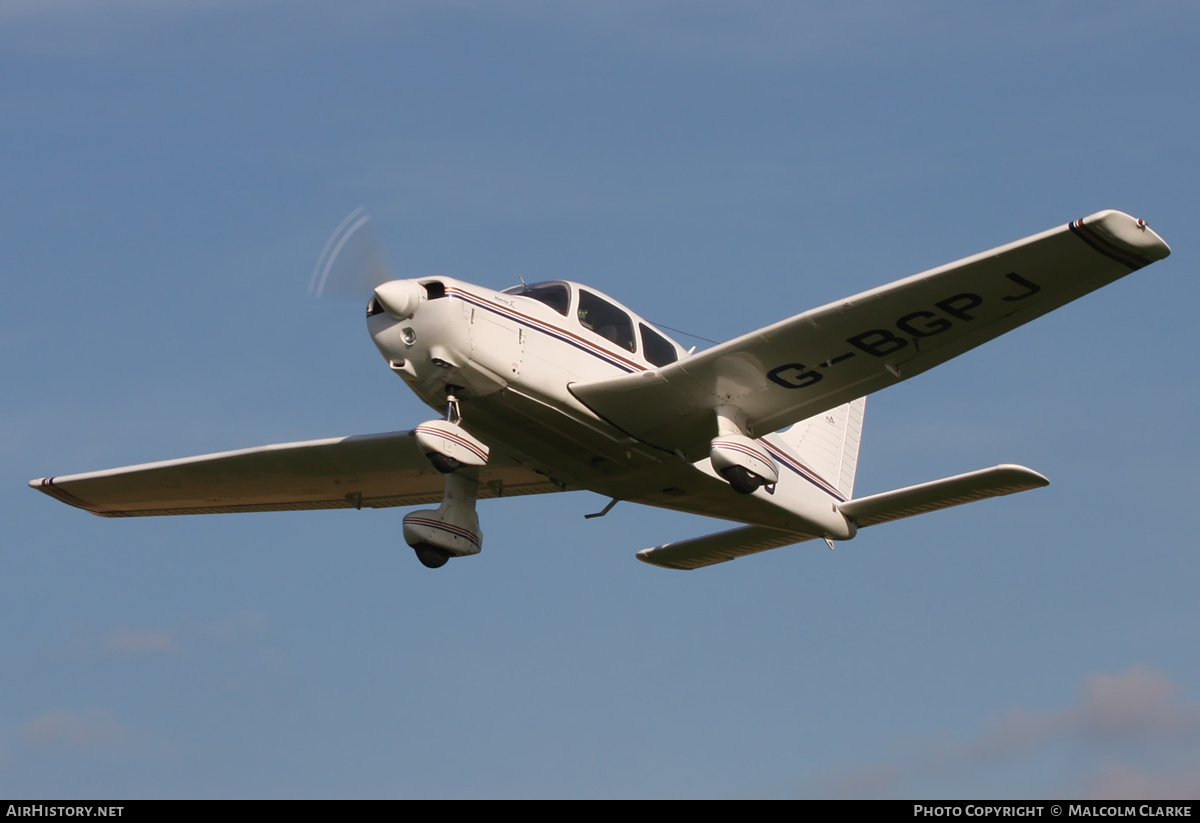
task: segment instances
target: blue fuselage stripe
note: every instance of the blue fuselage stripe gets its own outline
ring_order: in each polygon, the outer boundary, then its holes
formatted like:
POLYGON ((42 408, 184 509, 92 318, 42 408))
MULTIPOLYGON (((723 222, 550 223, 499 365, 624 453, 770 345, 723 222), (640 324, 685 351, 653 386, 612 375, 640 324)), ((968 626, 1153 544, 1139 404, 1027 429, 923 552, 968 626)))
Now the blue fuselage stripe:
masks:
POLYGON ((447 289, 447 295, 461 298, 470 304, 489 311, 523 326, 540 332, 596 357, 628 373, 639 371, 647 371, 646 367, 608 352, 598 346, 529 316, 485 301, 473 294, 457 289, 447 289))

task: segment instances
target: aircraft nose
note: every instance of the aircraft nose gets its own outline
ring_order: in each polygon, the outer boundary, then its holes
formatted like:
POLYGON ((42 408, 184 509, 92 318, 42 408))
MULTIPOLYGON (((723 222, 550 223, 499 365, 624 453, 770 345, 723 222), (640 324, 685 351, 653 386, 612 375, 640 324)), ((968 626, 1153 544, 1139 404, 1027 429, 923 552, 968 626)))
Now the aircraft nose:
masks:
POLYGON ((425 289, 414 280, 391 280, 374 288, 374 295, 368 308, 368 317, 380 310, 384 311, 397 320, 404 320, 414 315, 421 300, 426 296, 425 289))

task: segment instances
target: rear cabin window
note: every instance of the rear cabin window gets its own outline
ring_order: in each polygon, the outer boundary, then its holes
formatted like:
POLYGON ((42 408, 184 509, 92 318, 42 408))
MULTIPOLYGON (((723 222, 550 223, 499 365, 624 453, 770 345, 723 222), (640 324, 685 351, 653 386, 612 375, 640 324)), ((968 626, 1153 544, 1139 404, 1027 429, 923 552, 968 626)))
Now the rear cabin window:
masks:
POLYGON ((675 346, 659 333, 644 324, 639 323, 643 346, 643 355, 647 361, 656 366, 664 366, 677 360, 678 356, 675 346))
POLYGON ((526 285, 524 284, 506 289, 501 293, 526 297, 539 301, 553 309, 564 317, 568 315, 570 300, 570 293, 566 284, 553 282, 546 282, 526 285))
POLYGON ((632 352, 637 350, 632 321, 629 315, 609 302, 585 290, 580 290, 579 297, 578 319, 584 327, 632 352))

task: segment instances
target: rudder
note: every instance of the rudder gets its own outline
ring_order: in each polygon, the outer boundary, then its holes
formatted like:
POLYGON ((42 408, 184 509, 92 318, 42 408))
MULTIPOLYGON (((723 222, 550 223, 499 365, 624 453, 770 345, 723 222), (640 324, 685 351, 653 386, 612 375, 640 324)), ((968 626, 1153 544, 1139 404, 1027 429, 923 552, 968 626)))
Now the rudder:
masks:
POLYGON ((852 499, 865 412, 866 397, 862 397, 848 403, 796 423, 788 429, 777 434, 807 465, 835 487, 847 499, 852 499))

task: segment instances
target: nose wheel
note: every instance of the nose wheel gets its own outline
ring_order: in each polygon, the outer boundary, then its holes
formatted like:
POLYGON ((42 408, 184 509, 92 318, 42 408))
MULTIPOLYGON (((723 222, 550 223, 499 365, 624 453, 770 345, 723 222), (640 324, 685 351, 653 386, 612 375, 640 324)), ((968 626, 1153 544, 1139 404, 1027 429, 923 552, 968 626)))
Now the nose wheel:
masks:
POLYGON ((405 516, 403 524, 404 539, 414 550, 419 561, 428 568, 440 568, 450 559, 479 553, 482 545, 482 534, 475 508, 479 478, 478 468, 486 465, 489 454, 488 446, 471 435, 460 424, 462 417, 458 399, 454 393, 457 387, 447 387, 447 418, 419 424, 414 431, 418 448, 444 477, 444 491, 441 505, 435 510, 416 511, 405 516))
POLYGON ((444 492, 441 504, 438 508, 411 512, 403 518, 403 538, 414 551, 419 561, 427 568, 440 568, 451 558, 478 554, 482 546, 482 535, 476 510, 478 475, 477 470, 466 470, 444 475, 444 492))

